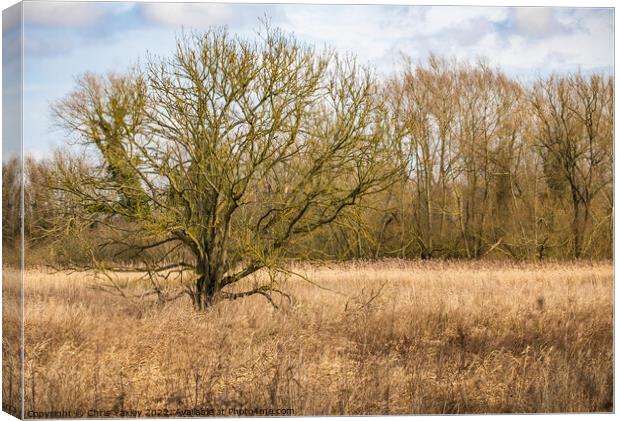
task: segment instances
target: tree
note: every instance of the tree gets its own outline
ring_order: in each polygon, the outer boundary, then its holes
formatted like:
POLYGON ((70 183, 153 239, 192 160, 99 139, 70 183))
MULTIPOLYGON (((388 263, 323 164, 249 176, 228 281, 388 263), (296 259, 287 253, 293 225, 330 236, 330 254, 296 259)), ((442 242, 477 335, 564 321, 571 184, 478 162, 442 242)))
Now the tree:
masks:
POLYGON ((395 171, 390 164, 391 140, 385 136, 388 120, 371 72, 349 57, 342 59, 330 51, 318 52, 277 30, 265 28, 253 42, 229 35, 226 30, 215 29, 182 37, 172 58, 150 57, 144 69, 105 78, 90 74, 79 79, 76 89, 52 108, 58 122, 95 155, 89 172, 71 170, 73 164, 59 165, 55 189, 72 203, 70 215, 60 214, 60 221, 70 221, 73 230, 83 230, 96 225, 105 227, 106 236, 93 245, 99 250, 111 247, 134 267, 94 259, 92 263, 107 269, 146 271, 153 281, 174 273, 192 275, 188 290, 197 309, 203 309, 219 298, 237 298, 260 293, 272 302, 271 293, 280 291, 273 277, 246 290, 231 290, 230 286, 264 268, 273 274, 287 270, 281 265, 287 249, 322 227, 339 219, 365 196, 386 189, 395 171))
POLYGON ((461 89, 457 84, 456 63, 431 55, 426 66, 420 65, 414 68, 410 59, 405 58, 405 66, 402 77, 390 81, 391 106, 403 133, 400 145, 402 158, 405 162, 406 179, 415 181, 415 193, 412 205, 415 242, 418 244, 422 258, 432 257, 436 251, 440 251, 446 225, 449 177, 454 161, 452 154, 452 135, 458 97, 461 89))
POLYGON ((560 197, 566 192, 570 198, 572 217, 571 226, 573 250, 573 257, 578 258, 582 256, 585 233, 591 221, 593 200, 601 191, 611 184, 613 176, 611 166, 612 159, 613 119, 613 79, 594 75, 588 78, 578 74, 564 77, 552 76, 535 84, 530 93, 533 114, 537 121, 537 130, 535 134, 539 152, 544 163, 544 175, 550 190, 560 197))
POLYGON ((23 190, 22 186, 23 170, 20 162, 18 158, 12 158, 2 163, 2 229, 3 265, 19 265, 20 260, 19 255, 20 242, 22 238, 22 230, 21 211, 23 190))
POLYGON ((413 242, 417 243, 420 257, 449 256, 479 257, 503 244, 510 249, 508 242, 510 214, 516 210, 513 202, 517 185, 515 176, 520 163, 523 119, 521 86, 482 61, 474 66, 430 55, 427 62, 414 67, 407 58, 402 76, 390 81, 390 105, 396 121, 403 131, 400 144, 406 172, 405 179, 410 181, 412 214, 410 234, 413 242))
POLYGON ((519 146, 522 136, 523 121, 520 110, 521 87, 515 82, 506 77, 501 71, 492 69, 482 61, 478 66, 460 71, 460 82, 463 88, 459 101, 457 137, 458 150, 460 157, 455 170, 460 174, 458 187, 455 191, 459 205, 459 222, 467 256, 478 258, 507 240, 507 229, 510 225, 510 213, 515 207, 510 203, 514 197, 517 186, 515 175, 519 164, 519 146))

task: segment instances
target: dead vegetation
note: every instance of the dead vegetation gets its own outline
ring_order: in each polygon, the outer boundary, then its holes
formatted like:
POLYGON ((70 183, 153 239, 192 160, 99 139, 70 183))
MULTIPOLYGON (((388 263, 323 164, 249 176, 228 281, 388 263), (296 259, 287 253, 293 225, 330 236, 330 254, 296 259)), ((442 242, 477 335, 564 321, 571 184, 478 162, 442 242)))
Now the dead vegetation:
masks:
MULTIPOLYGON (((613 412, 613 284, 611 263, 561 263, 533 264, 466 262, 455 263, 387 261, 295 267, 327 291, 299 280, 284 286, 296 299, 290 303, 283 298, 279 311, 266 304, 261 296, 221 303, 202 313, 194 311, 184 298, 163 304, 139 303, 86 288, 84 274, 64 275, 31 270, 26 273, 25 340, 25 411, 77 410, 121 411, 168 411, 221 408, 292 408, 295 415, 547 412, 613 412)), ((5 397, 9 383, 3 382, 5 397)), ((5 377, 13 368, 5 367, 5 377)))

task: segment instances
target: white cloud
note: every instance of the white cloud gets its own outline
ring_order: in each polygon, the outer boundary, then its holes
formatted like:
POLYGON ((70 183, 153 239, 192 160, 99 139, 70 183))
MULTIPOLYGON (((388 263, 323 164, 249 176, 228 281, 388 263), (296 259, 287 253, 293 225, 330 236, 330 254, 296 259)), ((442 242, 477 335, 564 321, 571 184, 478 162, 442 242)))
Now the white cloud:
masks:
POLYGON ((48 2, 36 1, 34 2, 24 2, 24 20, 29 23, 48 26, 83 27, 91 25, 97 22, 106 12, 105 4, 99 3, 73 2, 48 2))
POLYGON ((431 52, 473 62, 482 57, 513 74, 529 74, 533 72, 572 71, 613 67, 613 15, 608 10, 596 9, 518 8, 492 7, 424 7, 342 6, 286 6, 284 20, 278 23, 308 42, 334 46, 337 50, 353 52, 364 62, 370 62, 384 73, 393 71, 400 62, 399 51, 417 60, 425 60, 431 52))
POLYGON ((515 23, 517 27, 522 33, 534 35, 543 35, 551 31, 555 25, 553 9, 548 7, 519 7, 514 9, 514 13, 515 23))
MULTIPOLYGON (((453 55, 463 60, 473 61, 478 56, 485 56, 495 65, 514 74, 524 75, 545 74, 552 72, 562 72, 582 70, 594 70, 613 68, 613 19, 611 14, 591 13, 571 17, 575 25, 568 31, 562 24, 537 17, 529 21, 527 30, 521 26, 516 33, 504 34, 496 31, 485 34, 482 38, 465 49, 457 48, 443 37, 433 37, 433 45, 440 53, 453 55)), ((568 17, 563 17, 566 22, 568 17)))
POLYGON ((457 6, 438 6, 428 8, 421 26, 419 28, 419 32, 427 35, 439 32, 445 30, 461 29, 475 24, 479 22, 495 23, 503 21, 508 18, 508 9, 500 7, 479 7, 457 6))
POLYGON ((142 10, 144 15, 149 21, 160 24, 174 26, 207 27, 211 25, 226 24, 230 22, 236 17, 230 4, 172 3, 143 3, 142 10))
POLYGON ((281 25, 287 30, 308 41, 316 44, 320 47, 326 45, 336 48, 340 52, 355 52, 362 61, 371 61, 379 59, 385 53, 398 30, 398 22, 385 25, 385 16, 377 6, 349 6, 345 7, 335 6, 316 7, 312 6, 287 7, 285 18, 281 25))
POLYGON ((442 54, 457 55, 471 51, 471 47, 491 32, 495 31, 493 25, 509 19, 509 9, 493 7, 430 7, 366 6, 290 6, 285 8, 284 28, 311 42, 334 46, 337 50, 353 52, 364 62, 369 62, 376 66, 381 73, 390 73, 400 62, 400 52, 404 52, 416 59, 424 59, 430 51, 442 54))

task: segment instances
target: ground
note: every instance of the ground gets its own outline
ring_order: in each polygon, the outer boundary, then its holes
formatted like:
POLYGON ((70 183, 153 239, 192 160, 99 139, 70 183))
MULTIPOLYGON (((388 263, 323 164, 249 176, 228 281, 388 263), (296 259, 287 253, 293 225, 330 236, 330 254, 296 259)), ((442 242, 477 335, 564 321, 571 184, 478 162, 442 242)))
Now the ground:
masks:
MULTIPOLYGON (((27 270, 25 278, 25 416, 37 417, 53 411, 65 411, 68 416, 246 415, 257 410, 280 415, 548 412, 602 412, 613 411, 613 267, 611 262, 538 263, 472 262, 408 262, 395 260, 370 263, 299 264, 294 267, 317 286, 298 279, 285 282, 283 288, 294 296, 293 304, 284 299, 276 310, 261 296, 221 303, 201 314, 192 310, 188 296, 166 304, 135 302, 91 289, 92 283, 87 274, 49 273, 43 270, 27 270)), ((4 396, 14 396, 19 371, 15 359, 4 358, 4 396)))

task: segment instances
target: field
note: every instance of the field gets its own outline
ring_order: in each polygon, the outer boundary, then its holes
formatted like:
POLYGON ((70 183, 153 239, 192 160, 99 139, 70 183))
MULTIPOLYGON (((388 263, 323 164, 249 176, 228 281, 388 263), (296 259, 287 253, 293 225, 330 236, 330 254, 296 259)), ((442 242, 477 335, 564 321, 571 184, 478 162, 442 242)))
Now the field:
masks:
MULTIPOLYGON (((273 309, 262 296, 221 303, 202 314, 193 311, 186 297, 162 305, 128 300, 88 288, 90 282, 85 274, 51 274, 37 269, 26 272, 25 341, 25 416, 38 417, 50 411, 76 411, 83 416, 156 415, 243 415, 260 408, 280 415, 583 412, 613 412, 613 265, 609 262, 550 263, 428 262, 383 261, 374 263, 302 265, 295 267, 321 288, 300 280, 291 280, 283 287, 296 298, 291 305, 284 300, 280 309, 273 309)), ((19 368, 5 359, 4 393, 8 396, 8 372, 19 368)))

